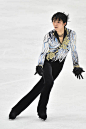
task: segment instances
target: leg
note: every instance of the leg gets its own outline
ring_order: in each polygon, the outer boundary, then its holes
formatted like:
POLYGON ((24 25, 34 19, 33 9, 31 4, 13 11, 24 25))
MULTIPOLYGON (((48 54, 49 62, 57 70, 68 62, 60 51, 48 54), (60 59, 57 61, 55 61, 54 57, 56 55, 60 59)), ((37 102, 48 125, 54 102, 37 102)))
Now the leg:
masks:
POLYGON ((50 63, 49 62, 45 62, 44 67, 44 79, 45 83, 43 88, 42 89, 39 103, 40 107, 44 107, 43 108, 46 106, 49 95, 51 89, 53 85, 54 81, 52 74, 52 67, 50 63))
POLYGON ((42 89, 40 97, 39 103, 37 108, 38 116, 44 120, 47 118, 46 110, 46 106, 48 102, 49 96, 49 94, 54 82, 52 74, 52 67, 50 63, 45 61, 44 68, 43 66, 44 74, 44 81, 45 83, 43 88, 42 89))
POLYGON ((44 80, 42 77, 39 82, 35 85, 31 91, 26 95, 13 107, 11 112, 9 116, 9 119, 16 119, 14 118, 18 115, 30 105, 37 96, 38 96, 42 89, 44 85, 44 80))
POLYGON ((49 65, 45 65, 44 70, 45 74, 44 75, 45 81, 45 85, 42 90, 41 92, 39 101, 37 109, 38 114, 41 118, 46 119, 47 117, 46 113, 47 105, 47 104, 49 100, 50 91, 51 91, 54 81, 61 71, 65 60, 64 61, 60 63, 59 61, 48 63, 47 64, 49 65))

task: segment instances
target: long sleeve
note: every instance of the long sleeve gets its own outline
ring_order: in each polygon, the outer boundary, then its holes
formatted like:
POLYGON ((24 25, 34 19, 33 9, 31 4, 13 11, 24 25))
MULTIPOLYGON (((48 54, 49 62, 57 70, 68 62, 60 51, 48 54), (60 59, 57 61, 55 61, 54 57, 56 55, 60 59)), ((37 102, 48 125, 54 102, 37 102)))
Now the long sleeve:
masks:
POLYGON ((76 32, 74 31, 72 31, 71 36, 71 56, 72 54, 73 67, 80 67, 79 64, 78 54, 76 48, 76 32))
POLYGON ((42 66, 43 67, 46 54, 48 52, 49 48, 49 35, 47 33, 44 37, 42 48, 42 50, 38 60, 38 65, 42 66))

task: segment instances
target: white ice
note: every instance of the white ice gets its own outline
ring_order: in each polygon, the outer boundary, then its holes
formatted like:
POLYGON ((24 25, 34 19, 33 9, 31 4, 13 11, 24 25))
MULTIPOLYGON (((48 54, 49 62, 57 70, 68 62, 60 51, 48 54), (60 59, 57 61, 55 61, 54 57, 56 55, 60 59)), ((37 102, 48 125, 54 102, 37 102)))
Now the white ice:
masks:
POLYGON ((49 100, 47 113, 48 117, 46 121, 40 120, 37 115, 37 107, 39 96, 35 99, 33 103, 25 110, 14 120, 9 120, 8 117, 12 107, 25 95, 28 93, 39 80, 41 76, 34 75, 36 66, 38 62, 38 58, 42 48, 43 39, 45 34, 49 31, 53 29, 53 24, 52 26, 51 18, 53 14, 59 11, 64 12, 69 15, 70 18, 67 27, 75 31, 77 35, 77 41, 76 43, 80 66, 86 71, 86 40, 85 42, 86 36, 86 0, 64 0, 66 1, 60 0, 0 0, 0 129, 58 129, 86 129, 86 75, 84 71, 83 75, 84 79, 79 80, 74 76, 72 72, 73 68, 73 64, 71 54, 71 50, 68 55, 62 71, 59 76, 56 80, 52 89, 49 100))

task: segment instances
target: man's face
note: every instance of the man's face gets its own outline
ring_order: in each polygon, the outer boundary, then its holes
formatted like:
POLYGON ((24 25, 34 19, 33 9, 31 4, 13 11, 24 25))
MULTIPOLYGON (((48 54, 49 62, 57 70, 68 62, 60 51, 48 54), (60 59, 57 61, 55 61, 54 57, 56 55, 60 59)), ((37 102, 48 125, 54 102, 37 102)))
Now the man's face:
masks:
POLYGON ((54 21, 53 19, 53 25, 56 31, 60 31, 64 29, 65 24, 66 26, 66 21, 64 24, 62 20, 59 21, 59 19, 55 19, 54 21))

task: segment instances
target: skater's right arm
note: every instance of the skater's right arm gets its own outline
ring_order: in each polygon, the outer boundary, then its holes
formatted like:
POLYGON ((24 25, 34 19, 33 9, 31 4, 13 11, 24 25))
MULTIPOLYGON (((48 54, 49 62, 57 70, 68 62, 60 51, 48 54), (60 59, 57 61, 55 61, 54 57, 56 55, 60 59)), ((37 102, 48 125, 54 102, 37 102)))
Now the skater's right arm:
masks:
POLYGON ((49 37, 49 33, 47 33, 44 37, 42 48, 42 50, 38 60, 38 66, 41 66, 43 68, 44 63, 46 54, 48 52, 49 48, 49 42, 50 38, 49 37))
POLYGON ((38 65, 36 67, 36 71, 34 75, 38 74, 37 73, 42 76, 43 76, 43 67, 45 59, 46 53, 48 52, 49 48, 49 34, 47 33, 44 37, 42 48, 42 50, 38 60, 38 65))

